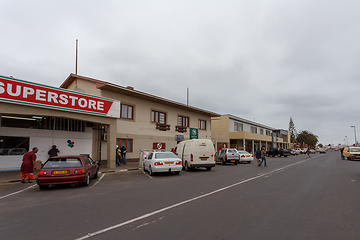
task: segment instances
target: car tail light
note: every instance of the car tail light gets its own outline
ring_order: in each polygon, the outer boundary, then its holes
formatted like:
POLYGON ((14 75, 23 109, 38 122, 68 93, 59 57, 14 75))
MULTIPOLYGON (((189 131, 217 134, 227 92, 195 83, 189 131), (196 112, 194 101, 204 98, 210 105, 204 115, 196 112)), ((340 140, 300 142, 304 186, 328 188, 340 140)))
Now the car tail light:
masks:
POLYGON ((154 165, 157 166, 163 165, 163 163, 161 162, 155 162, 154 165))
POLYGON ((83 169, 78 169, 73 172, 76 174, 85 174, 85 170, 83 169))
POLYGON ((241 155, 241 158, 245 158, 245 155, 241 155))
POLYGON ((46 175, 47 173, 48 172, 42 170, 40 171, 39 171, 38 175, 43 176, 41 175, 46 175))
POLYGON ((193 161, 193 154, 190 155, 190 160, 193 161))
POLYGON ((252 157, 253 157, 252 153, 251 156, 252 157))
POLYGON ((227 159, 227 153, 225 156, 225 159, 227 159))
POLYGON ((181 161, 177 161, 176 164, 177 165, 182 165, 182 162, 181 161))

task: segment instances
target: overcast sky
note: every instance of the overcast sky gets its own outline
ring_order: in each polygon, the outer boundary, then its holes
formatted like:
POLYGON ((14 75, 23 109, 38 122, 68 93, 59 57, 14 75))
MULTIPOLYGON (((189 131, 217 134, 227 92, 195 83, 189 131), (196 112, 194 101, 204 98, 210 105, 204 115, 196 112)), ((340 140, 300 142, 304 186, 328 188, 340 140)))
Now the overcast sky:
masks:
POLYGON ((142 91, 186 104, 186 88, 190 88, 190 105, 221 114, 230 114, 276 128, 288 129, 291 116, 298 131, 306 130, 316 134, 322 144, 343 144, 346 135, 350 144, 355 143, 353 124, 360 130, 359 82, 360 72, 360 1, 356 0, 199 0, 127 0, 100 1, 86 0, 56 1, 0 0, 0 75, 58 87, 71 73, 75 73, 75 40, 79 40, 78 74, 124 86, 132 86, 137 90, 142 91))

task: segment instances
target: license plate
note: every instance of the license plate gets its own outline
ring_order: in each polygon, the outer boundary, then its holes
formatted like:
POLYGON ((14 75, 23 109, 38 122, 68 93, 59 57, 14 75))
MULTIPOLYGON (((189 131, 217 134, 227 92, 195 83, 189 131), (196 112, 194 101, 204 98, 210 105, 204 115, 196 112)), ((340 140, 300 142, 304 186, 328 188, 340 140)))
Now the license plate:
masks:
POLYGON ((230 161, 233 162, 235 162, 235 160, 230 161))
POLYGON ((207 158, 199 158, 202 160, 207 160, 207 158))
POLYGON ((174 164, 174 162, 165 162, 165 164, 174 164))
POLYGON ((69 172, 66 170, 63 170, 59 171, 55 171, 53 172, 54 176, 56 174, 66 174, 69 172))
POLYGON ((360 156, 356 156, 356 158, 360 158, 360 156))
POLYGON ((246 157, 250 157, 248 154, 246 157))

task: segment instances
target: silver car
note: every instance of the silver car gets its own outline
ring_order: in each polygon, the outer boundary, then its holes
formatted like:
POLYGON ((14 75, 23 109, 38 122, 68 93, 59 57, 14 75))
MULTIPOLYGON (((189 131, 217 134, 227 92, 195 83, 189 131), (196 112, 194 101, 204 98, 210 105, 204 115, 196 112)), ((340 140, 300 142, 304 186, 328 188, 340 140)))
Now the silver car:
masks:
POLYGON ((223 166, 224 165, 227 163, 234 163, 234 165, 236 165, 238 164, 240 160, 240 156, 237 150, 238 149, 226 148, 222 148, 216 155, 216 162, 220 162, 223 166))

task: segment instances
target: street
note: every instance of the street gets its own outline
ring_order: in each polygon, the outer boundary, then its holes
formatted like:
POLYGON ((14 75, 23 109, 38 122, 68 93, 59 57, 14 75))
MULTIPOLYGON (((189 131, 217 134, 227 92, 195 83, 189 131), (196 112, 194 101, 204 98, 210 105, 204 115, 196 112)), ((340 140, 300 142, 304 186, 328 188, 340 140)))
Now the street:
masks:
POLYGON ((311 159, 305 159, 306 155, 283 157, 267 158, 268 167, 258 167, 255 160, 252 164, 218 165, 210 171, 198 169, 176 175, 167 173, 151 176, 140 170, 100 175, 99 179, 93 179, 88 187, 78 186, 56 186, 46 190, 41 190, 34 184, 9 183, 0 185, 0 239, 128 239, 275 239, 360 239, 360 190, 360 161, 341 160, 339 151, 329 151, 325 154, 313 154, 311 159))

